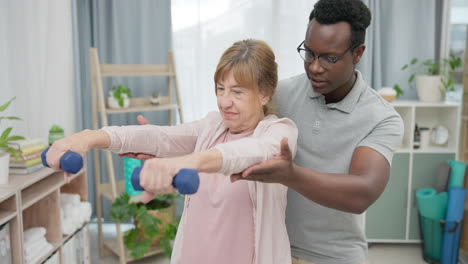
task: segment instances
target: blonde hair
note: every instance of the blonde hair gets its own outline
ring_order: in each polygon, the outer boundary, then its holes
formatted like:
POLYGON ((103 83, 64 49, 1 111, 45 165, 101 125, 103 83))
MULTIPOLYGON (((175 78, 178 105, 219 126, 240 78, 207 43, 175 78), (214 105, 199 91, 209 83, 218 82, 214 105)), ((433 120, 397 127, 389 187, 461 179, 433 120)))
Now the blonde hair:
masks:
POLYGON ((217 66, 214 77, 215 85, 215 93, 216 91, 216 85, 220 80, 224 79, 225 75, 232 70, 234 78, 238 84, 247 87, 252 87, 257 91, 270 96, 270 101, 262 108, 265 115, 273 114, 275 113, 272 99, 276 88, 278 79, 277 72, 277 64, 275 61, 275 55, 267 43, 260 40, 248 39, 236 42, 224 52, 217 66))

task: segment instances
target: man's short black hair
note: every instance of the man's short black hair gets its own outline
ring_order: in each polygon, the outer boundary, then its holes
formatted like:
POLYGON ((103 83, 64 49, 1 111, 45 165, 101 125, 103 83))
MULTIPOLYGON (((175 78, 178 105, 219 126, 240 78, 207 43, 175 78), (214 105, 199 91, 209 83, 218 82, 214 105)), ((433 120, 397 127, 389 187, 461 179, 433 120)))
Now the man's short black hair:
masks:
POLYGON ((348 22, 351 26, 351 45, 353 49, 365 42, 365 31, 371 21, 371 13, 367 6, 360 0, 319 0, 314 6, 314 8, 310 14, 309 19, 309 23, 314 17, 319 24, 335 24, 343 21, 348 22))

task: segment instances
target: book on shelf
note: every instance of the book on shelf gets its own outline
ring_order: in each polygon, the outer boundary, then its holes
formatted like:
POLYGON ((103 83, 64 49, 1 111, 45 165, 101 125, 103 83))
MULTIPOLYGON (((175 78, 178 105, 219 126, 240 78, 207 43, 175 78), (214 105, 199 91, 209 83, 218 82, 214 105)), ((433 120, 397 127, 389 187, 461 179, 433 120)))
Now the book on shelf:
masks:
POLYGON ((16 174, 25 175, 30 174, 34 172, 39 170, 44 167, 42 163, 41 163, 28 167, 21 168, 19 167, 10 167, 9 172, 11 174, 16 174))
POLYGON ((13 148, 19 150, 24 150, 24 149, 32 146, 41 145, 45 145, 45 142, 43 138, 42 138, 36 137, 38 138, 28 138, 21 140, 14 140, 9 142, 8 145, 13 148))

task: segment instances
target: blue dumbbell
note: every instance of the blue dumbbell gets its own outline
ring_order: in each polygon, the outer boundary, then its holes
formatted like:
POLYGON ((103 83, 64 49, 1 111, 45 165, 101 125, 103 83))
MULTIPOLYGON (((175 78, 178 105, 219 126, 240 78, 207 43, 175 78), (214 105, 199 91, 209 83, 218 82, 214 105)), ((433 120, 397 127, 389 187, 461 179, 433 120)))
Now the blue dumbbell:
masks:
MULTIPOLYGON (((83 159, 81 155, 75 152, 69 151, 62 155, 60 159, 60 168, 64 171, 75 174, 76 173, 83 167, 83 159)), ((49 167, 46 160, 46 155, 49 149, 50 148, 46 148, 41 154, 41 156, 42 162, 44 166, 49 167)))
MULTIPOLYGON (((172 185, 178 190, 180 194, 193 194, 197 192, 200 182, 199 178, 198 171, 191 169, 181 169, 173 179, 172 185)), ((132 174, 131 179, 131 183, 135 190, 140 191, 144 190, 140 184, 140 174, 142 167, 140 166, 135 168, 132 174)))

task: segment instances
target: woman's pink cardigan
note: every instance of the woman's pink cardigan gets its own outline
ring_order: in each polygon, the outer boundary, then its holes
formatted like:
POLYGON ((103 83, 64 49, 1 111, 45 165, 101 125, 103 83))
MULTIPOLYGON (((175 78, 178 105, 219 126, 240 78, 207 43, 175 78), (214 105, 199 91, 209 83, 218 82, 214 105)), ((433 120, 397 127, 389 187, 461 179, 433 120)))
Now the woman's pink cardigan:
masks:
MULTIPOLYGON (((208 149, 219 136, 227 129, 219 112, 211 112, 201 120, 176 126, 160 126, 148 125, 140 126, 106 127, 102 129, 109 134, 111 141, 109 150, 118 153, 125 153, 130 152, 151 154, 160 157, 168 157, 184 155, 194 152, 200 152, 208 149)), ((248 186, 254 209, 255 237, 255 264, 286 264, 291 263, 290 245, 285 223, 285 214, 287 199, 287 187, 281 184, 265 183, 253 181, 249 181, 248 186)), ((280 119, 273 115, 269 115, 258 124, 251 137, 219 144, 213 147, 222 152, 223 164, 220 172, 228 176, 234 173, 238 173, 255 164, 271 159, 280 152, 280 142, 283 137, 287 137, 291 150, 294 156, 297 148, 297 128, 291 120, 284 118, 280 119)), ((183 212, 175 241, 171 260, 172 264, 179 264, 182 247, 184 225, 187 220, 183 212)), ((205 254, 209 254, 208 248, 205 254)))

